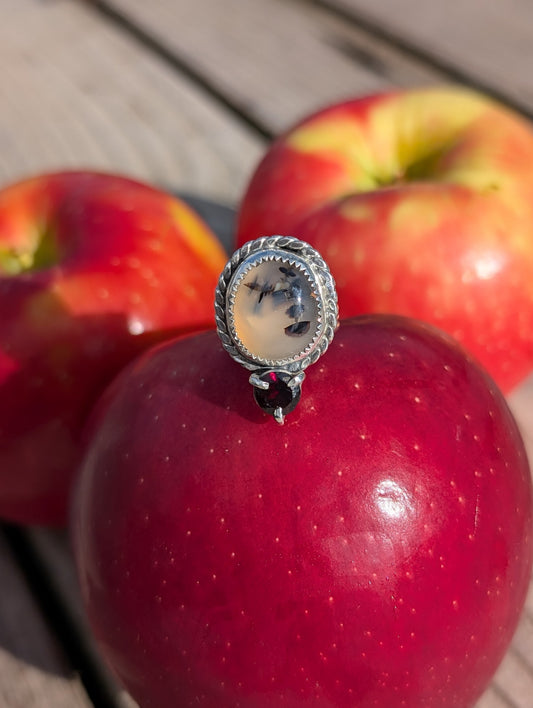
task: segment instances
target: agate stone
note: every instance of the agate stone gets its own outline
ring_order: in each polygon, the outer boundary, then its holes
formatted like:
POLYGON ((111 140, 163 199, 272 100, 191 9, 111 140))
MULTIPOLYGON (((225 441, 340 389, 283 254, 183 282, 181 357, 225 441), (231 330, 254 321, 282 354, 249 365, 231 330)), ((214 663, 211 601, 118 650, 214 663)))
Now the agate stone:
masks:
POLYGON ((298 359, 311 349, 321 330, 322 307, 313 275, 304 263, 295 256, 266 251, 243 263, 236 272, 230 287, 229 318, 232 333, 240 349, 262 361, 278 363, 298 359))

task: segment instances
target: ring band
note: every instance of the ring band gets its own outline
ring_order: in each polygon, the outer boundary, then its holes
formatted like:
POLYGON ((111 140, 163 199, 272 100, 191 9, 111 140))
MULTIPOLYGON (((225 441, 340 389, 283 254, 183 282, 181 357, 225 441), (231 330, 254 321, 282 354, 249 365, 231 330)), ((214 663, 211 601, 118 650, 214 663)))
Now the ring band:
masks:
POLYGON ((300 399, 302 383, 305 377, 304 370, 324 353, 332 340, 338 323, 338 306, 334 280, 327 265, 317 251, 308 244, 293 237, 271 236, 248 242, 235 252, 224 268, 215 291, 215 316, 218 334, 223 346, 233 359, 252 372, 249 379, 254 388, 254 397, 259 406, 282 424, 286 415, 294 409, 300 399))

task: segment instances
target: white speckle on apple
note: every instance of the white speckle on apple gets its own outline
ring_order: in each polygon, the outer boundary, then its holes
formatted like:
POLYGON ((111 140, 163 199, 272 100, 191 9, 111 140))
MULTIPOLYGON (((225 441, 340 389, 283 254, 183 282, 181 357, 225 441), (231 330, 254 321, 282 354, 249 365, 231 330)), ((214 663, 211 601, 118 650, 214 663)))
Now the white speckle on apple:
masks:
POLYGON ((133 256, 129 256, 126 258, 126 262, 129 267, 133 269, 138 269, 140 266, 140 261, 137 257, 133 256))

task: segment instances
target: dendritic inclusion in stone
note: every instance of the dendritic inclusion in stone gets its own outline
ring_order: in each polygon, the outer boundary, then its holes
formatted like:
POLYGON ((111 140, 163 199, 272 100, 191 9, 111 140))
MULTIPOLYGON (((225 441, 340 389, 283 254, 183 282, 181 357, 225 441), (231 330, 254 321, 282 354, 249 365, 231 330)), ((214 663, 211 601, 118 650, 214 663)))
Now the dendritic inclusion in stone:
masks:
POLYGON ((265 255, 249 263, 242 264, 233 281, 230 303, 230 320, 233 334, 240 346, 253 356, 265 361, 279 362, 296 359, 311 348, 321 329, 321 306, 312 275, 305 266, 290 256, 265 255))

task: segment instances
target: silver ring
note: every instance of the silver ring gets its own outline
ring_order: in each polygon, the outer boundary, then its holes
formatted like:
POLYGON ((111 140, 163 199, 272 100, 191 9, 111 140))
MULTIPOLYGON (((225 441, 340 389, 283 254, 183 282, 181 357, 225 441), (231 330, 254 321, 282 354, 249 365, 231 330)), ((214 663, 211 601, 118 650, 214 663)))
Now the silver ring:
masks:
POLYGON ((334 280, 327 265, 317 251, 308 244, 293 237, 271 236, 248 242, 235 252, 224 268, 215 291, 215 316, 218 334, 223 346, 233 359, 252 372, 249 379, 254 388, 254 398, 262 409, 273 415, 277 423, 283 423, 285 416, 294 409, 300 399, 302 383, 305 377, 304 370, 324 353, 332 340, 338 324, 338 303, 334 280))

